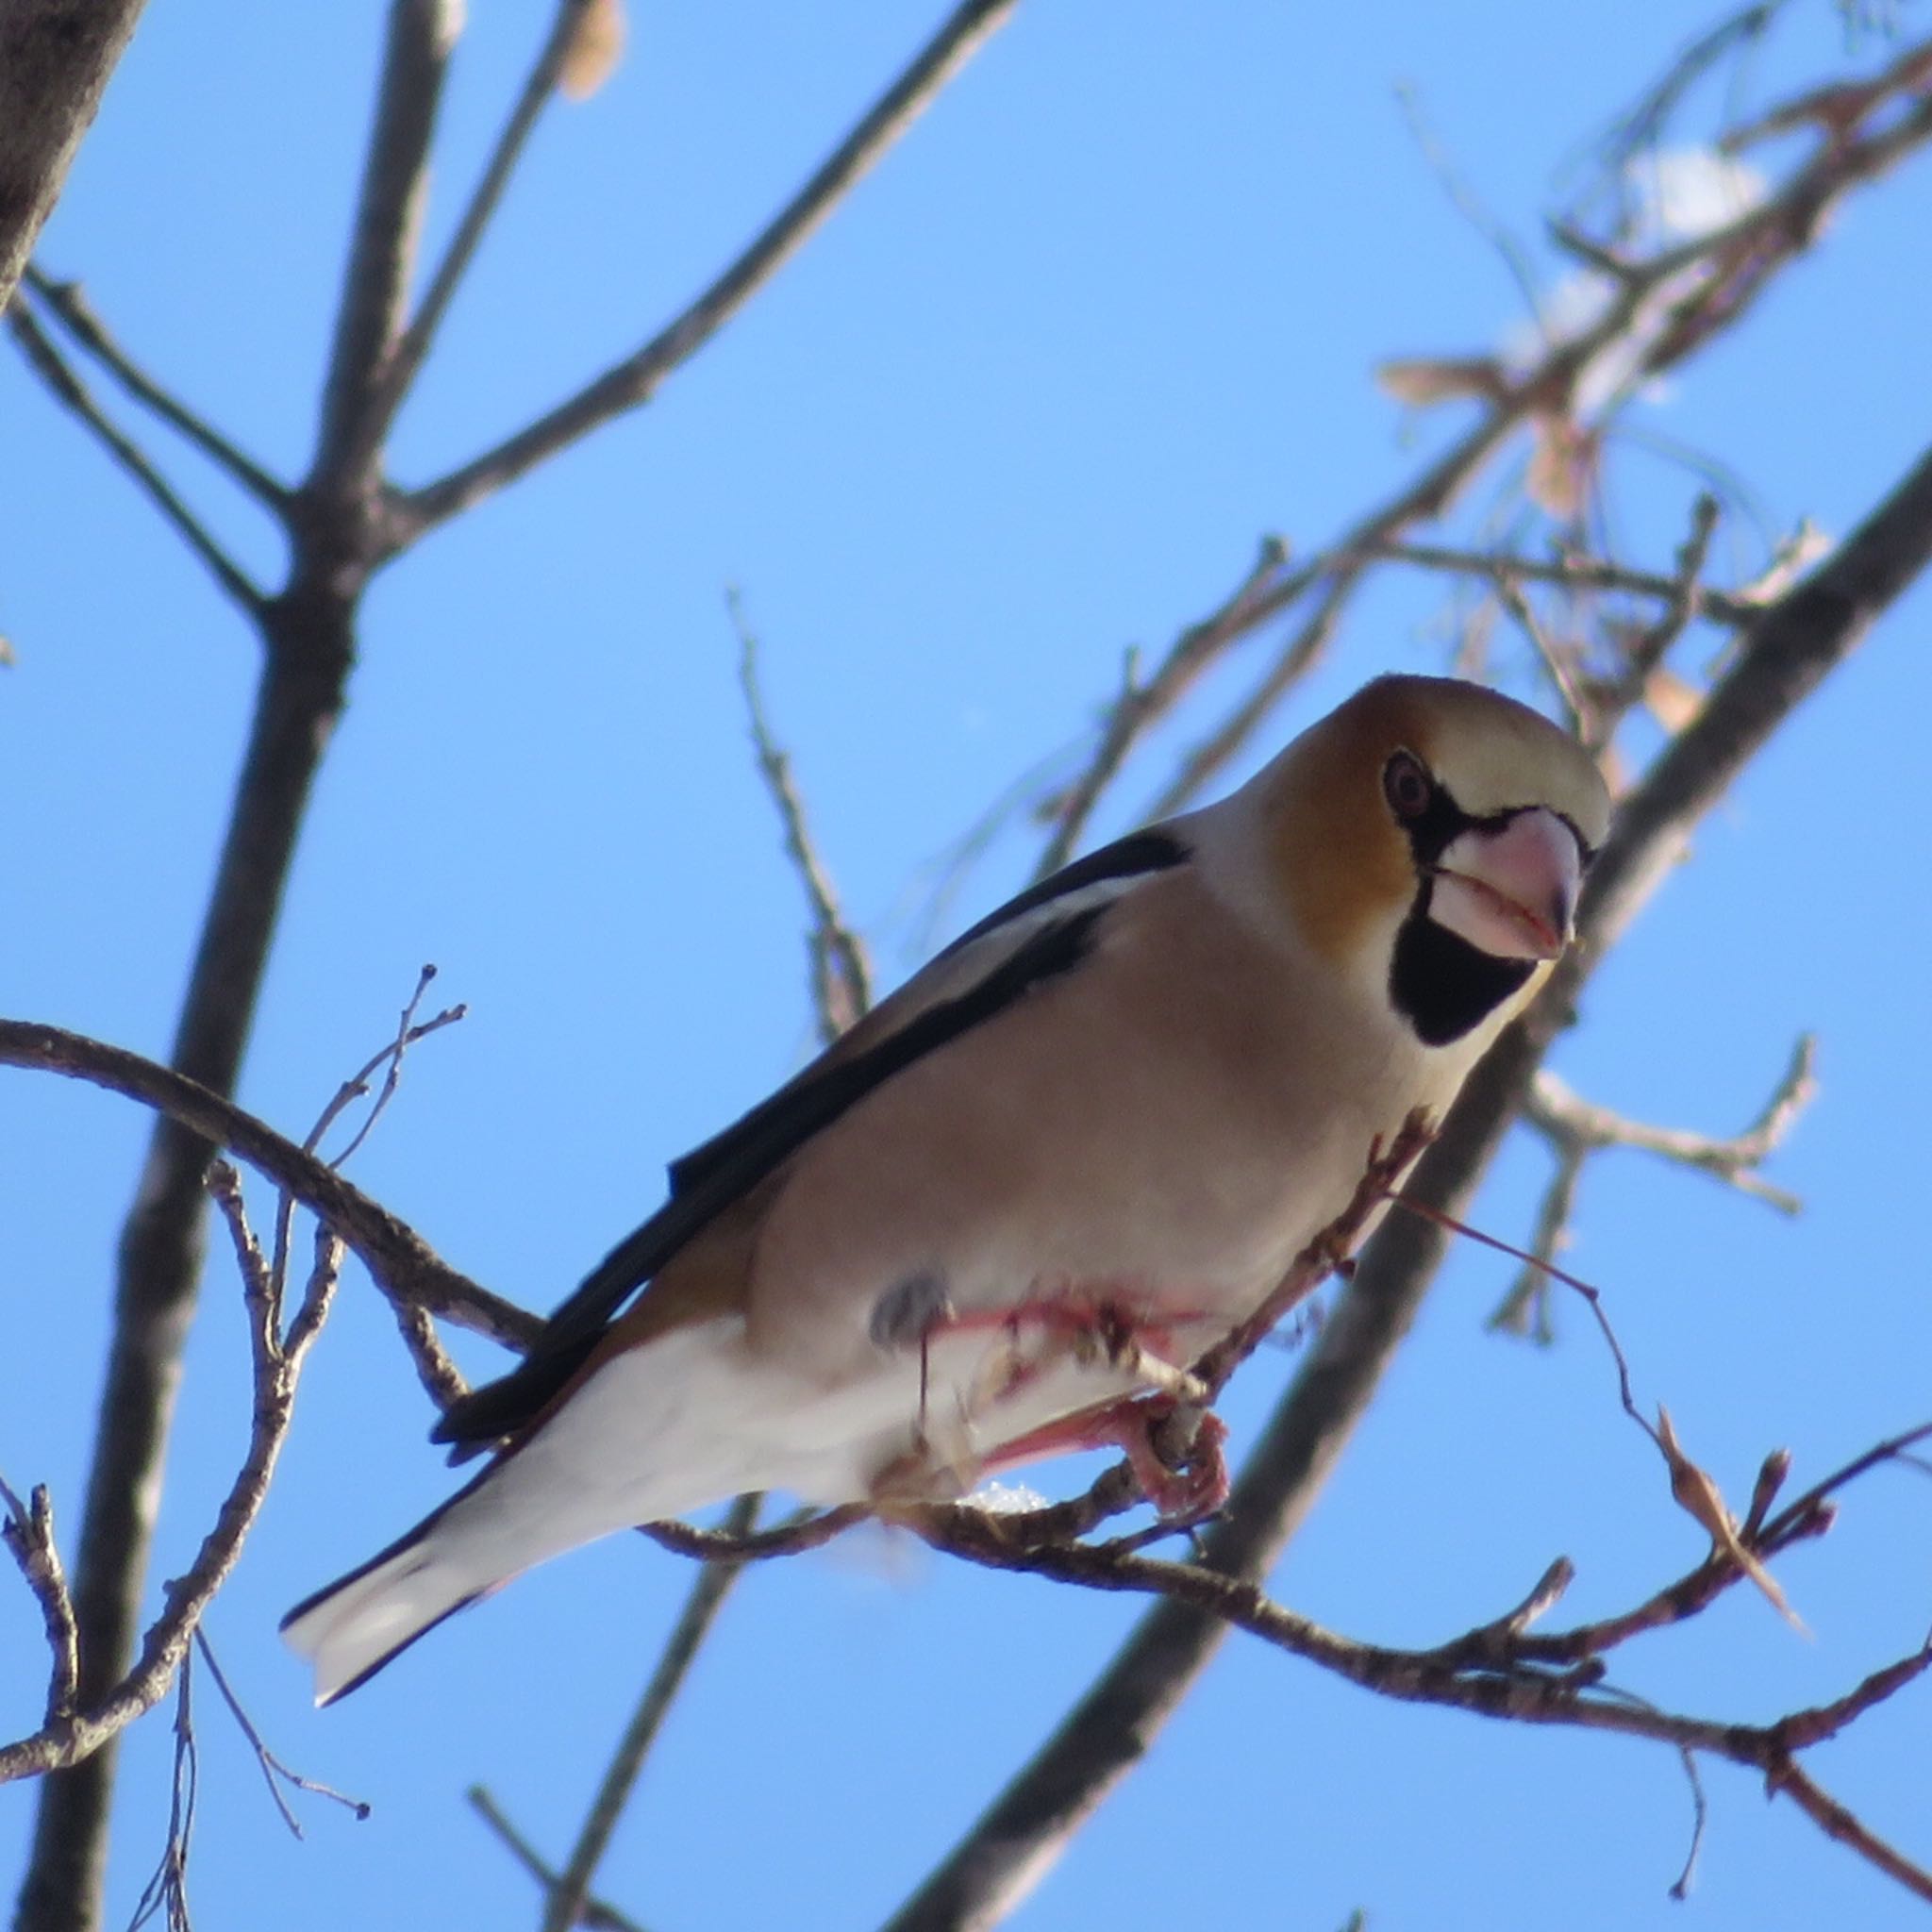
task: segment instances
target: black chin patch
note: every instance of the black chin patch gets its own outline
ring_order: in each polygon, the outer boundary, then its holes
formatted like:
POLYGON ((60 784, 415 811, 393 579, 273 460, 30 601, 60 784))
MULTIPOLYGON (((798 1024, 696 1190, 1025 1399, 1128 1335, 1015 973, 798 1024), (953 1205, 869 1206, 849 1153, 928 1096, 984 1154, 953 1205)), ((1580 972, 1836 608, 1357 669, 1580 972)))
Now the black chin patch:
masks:
POLYGON ((1532 961, 1501 958, 1484 952, 1429 918, 1426 908, 1428 892, 1425 886, 1400 929, 1394 945, 1390 976, 1391 999, 1424 1044, 1437 1048, 1461 1039, 1524 986, 1535 969, 1532 961))

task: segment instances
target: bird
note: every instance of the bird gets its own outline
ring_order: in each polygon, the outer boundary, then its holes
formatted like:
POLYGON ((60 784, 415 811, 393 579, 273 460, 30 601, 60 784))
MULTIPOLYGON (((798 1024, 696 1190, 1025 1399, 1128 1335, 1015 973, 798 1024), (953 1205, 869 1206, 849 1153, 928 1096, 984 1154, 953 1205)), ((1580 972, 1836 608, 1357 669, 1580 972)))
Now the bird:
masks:
POLYGON ((771 1096, 669 1168, 669 1198, 556 1308, 519 1367, 455 1401, 432 1432, 456 1460, 489 1452, 483 1472, 387 1548, 289 1612, 285 1640, 312 1664, 319 1706, 357 1688, 444 1618, 540 1562, 624 1527, 679 1516, 748 1491, 785 1491, 810 1504, 900 1504, 964 1495, 982 1477, 1075 1445, 1142 1435, 1161 1395, 1188 1392, 1186 1366, 1254 1312, 1303 1247, 1343 1211, 1376 1149, 1418 1108, 1439 1117, 1496 1034, 1532 999, 1571 941, 1584 872, 1607 833, 1610 803, 1595 763, 1575 739, 1533 708, 1472 681, 1392 674, 1364 685, 1220 802, 1147 826, 1070 863, 968 929, 771 1096))

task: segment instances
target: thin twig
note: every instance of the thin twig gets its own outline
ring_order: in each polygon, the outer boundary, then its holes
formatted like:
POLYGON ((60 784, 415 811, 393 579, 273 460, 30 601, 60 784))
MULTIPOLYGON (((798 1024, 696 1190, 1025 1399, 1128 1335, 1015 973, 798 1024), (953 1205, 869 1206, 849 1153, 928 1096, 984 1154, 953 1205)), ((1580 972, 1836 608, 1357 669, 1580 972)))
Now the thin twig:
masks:
MULTIPOLYGON (((244 1261, 244 1302, 250 1312, 252 1405, 245 1455, 211 1525, 185 1572, 164 1588, 162 1611, 144 1635, 139 1655, 125 1674, 103 1694, 43 1723, 32 1735, 0 1747, 0 1783, 61 1768, 86 1759, 164 1696, 182 1672, 199 1620, 231 1573, 265 1498, 291 1419, 302 1359, 284 1354, 265 1317, 259 1278, 251 1278, 244 1261)), ((308 1298, 325 1308, 342 1250, 325 1229, 320 1235, 308 1298)), ((235 1192, 231 1201, 238 1253, 252 1245, 235 1192)))
MULTIPOLYGON (((1794 1773, 1806 1790, 1790 1793, 1823 1828, 1919 1896, 1932 1898, 1932 1875, 1882 1841, 1797 1769, 1792 1752, 1816 1740, 1802 1726, 1812 1712, 1759 1726, 1667 1711, 1600 1685, 1600 1670, 1551 1672, 1519 1664, 1445 1662, 1450 1647, 1416 1652, 1363 1643, 1337 1635, 1270 1600, 1255 1583, 1202 1567, 1077 1545, 1015 1551, 971 1521, 974 1512, 953 1511, 933 1538, 953 1554, 991 1568, 1017 1570, 1090 1589, 1158 1594, 1188 1605, 1378 1694, 1515 1722, 1607 1731, 1659 1741, 1686 1754, 1699 1750, 1763 1772, 1773 1791, 1788 1789, 1794 1773)), ((1932 1668, 1932 1648, 1927 1646, 1873 1674, 1849 1695, 1816 1714, 1833 1732, 1881 1705, 1932 1668)), ((892 1923, 900 1928, 925 1923, 910 1908, 892 1923)))
POLYGON ((75 1610, 55 1537, 50 1494, 45 1485, 35 1485, 26 1503, 1 1478, 0 1498, 8 1514, 0 1527, 0 1541, 5 1543, 41 1609, 51 1657, 50 1677, 44 1718, 50 1723, 65 1718, 73 1710, 77 1694, 79 1669, 75 1610))
POLYGON ((558 0, 553 24, 459 219, 447 248, 431 275, 416 310, 380 370, 376 398, 371 403, 386 427, 402 405, 432 346, 441 325, 495 213, 541 113, 557 91, 558 81, 591 0, 558 0))
MULTIPOLYGON (((509 1821, 486 1787, 475 1784, 466 1791, 467 1802, 547 1895, 553 1894, 558 1883, 558 1875, 509 1821)), ((576 1924, 593 1928, 593 1932, 645 1932, 641 1924, 601 1901, 588 1900, 581 1908, 576 1924)))
POLYGON ((1549 1068, 1539 1069, 1524 1106, 1524 1120, 1548 1141, 1556 1162, 1540 1205, 1526 1262, 1488 1321, 1491 1328, 1531 1336, 1541 1343, 1554 1339, 1547 1306, 1548 1267, 1569 1242, 1583 1172, 1591 1155, 1617 1146, 1635 1148, 1709 1174, 1789 1216, 1802 1211, 1799 1197, 1762 1179, 1755 1170, 1776 1150, 1817 1091, 1815 1038, 1805 1034, 1797 1042, 1790 1064, 1755 1121, 1738 1135, 1713 1136, 1636 1121, 1582 1099, 1549 1068))
MULTIPOLYGON (((1426 570, 1543 583, 1570 592, 1592 591, 1624 593, 1673 602, 1685 595, 1685 586, 1675 577, 1631 568, 1605 558, 1571 554, 1543 558, 1405 541, 1384 542, 1372 553, 1380 558, 1426 570)), ((1707 622, 1734 627, 1749 623, 1767 600, 1761 597, 1692 584, 1689 598, 1693 615, 1707 622)))
POLYGON ((371 1817, 372 1806, 295 1772, 268 1746, 232 1688, 208 1641, 205 1628, 197 1627, 194 1633, 195 1645, 213 1678, 218 1690, 255 1756, 273 1803, 291 1835, 300 1840, 306 1834, 283 1792, 283 1784, 330 1801, 349 1810, 360 1822, 371 1817))
POLYGON ((1279 611, 1316 581, 1320 571, 1310 566, 1288 574, 1288 549, 1277 536, 1263 537, 1254 564, 1219 607, 1180 632, 1152 674, 1142 680, 1138 672, 1138 653, 1127 656, 1121 691, 1108 710, 1098 741, 1083 771, 1050 806, 1053 828, 1037 864, 1035 876, 1043 878, 1068 862, 1100 799, 1141 738, 1175 708, 1225 648, 1257 623, 1259 608, 1279 611))
MULTIPOLYGON (((728 1560, 708 1562, 692 1581, 682 1609, 608 1766, 544 1911, 541 1932, 565 1932, 579 1920, 596 1873, 664 1720, 742 1566, 728 1560)), ((762 1497, 750 1493, 736 1500, 723 1527, 725 1535, 743 1539, 754 1531, 762 1497)))
POLYGON ((1692 1829, 1684 1862, 1677 1876, 1669 1889, 1669 1895, 1679 1902, 1688 1898, 1692 1884, 1708 1818, 1708 1805, 1693 1749, 1680 1746, 1679 1757, 1690 1790, 1692 1805, 1692 1829))
MULTIPOLYGON (((402 1012, 395 1036, 338 1088, 301 1143, 306 1154, 316 1155, 328 1130, 349 1107, 368 1094, 368 1084, 378 1069, 386 1069, 382 1089, 356 1134, 326 1164, 338 1173, 365 1141, 391 1101, 398 1087, 403 1058, 409 1047, 425 1037, 467 1017, 467 1008, 460 1003, 418 1024, 414 1016, 437 970, 433 964, 425 964, 402 1012)), ((272 1272, 277 1297, 283 1292, 295 1198, 284 1189, 278 1202, 272 1272)))
POLYGON ((807 240, 856 183, 912 123, 968 58, 1012 11, 1017 0, 964 0, 785 207, 696 300, 644 345, 532 424, 439 480, 395 498, 397 546, 500 489, 588 432, 648 401, 665 376, 710 339, 807 240))
POLYGON ((1573 735, 1583 736, 1590 706, 1581 689, 1580 669, 1574 647, 1567 649, 1551 637, 1520 584, 1506 573, 1499 573, 1491 579, 1495 594, 1534 649, 1562 707, 1562 724, 1573 735))
POLYGON ((786 854, 806 893, 812 922, 808 941, 813 1007, 821 1043, 829 1046, 873 1006, 871 966, 864 945, 845 920, 827 872, 816 849, 787 755, 775 739, 764 701, 758 671, 758 641, 748 623, 736 589, 726 590, 726 606, 740 642, 740 679, 759 771, 780 819, 786 854))
POLYGON ((231 1103, 152 1060, 58 1028, 0 1019, 0 1064, 49 1071, 90 1081, 142 1102, 231 1152, 278 1186, 288 1190, 341 1235, 387 1296, 410 1302, 514 1348, 527 1348, 542 1325, 540 1318, 501 1299, 441 1261, 412 1229, 301 1148, 231 1103))
POLYGON ((30 263, 23 275, 24 285, 42 300, 75 341, 129 395, 175 430, 233 480, 278 516, 286 510, 291 494, 288 487, 139 367, 110 336, 77 281, 56 279, 30 263))
POLYGON ((17 300, 6 312, 6 318, 30 366, 60 405, 80 420, 144 492, 231 600, 251 618, 258 618, 264 607, 264 595, 222 547, 141 449, 106 416, 81 380, 56 349, 25 305, 17 300))
POLYGON ((187 1868, 198 1805, 198 1746, 192 1724, 192 1652, 183 1651, 177 1687, 169 1822, 161 1856, 140 1898, 128 1932, 136 1932, 158 1913, 165 1913, 169 1932, 192 1932, 187 1898, 187 1868))

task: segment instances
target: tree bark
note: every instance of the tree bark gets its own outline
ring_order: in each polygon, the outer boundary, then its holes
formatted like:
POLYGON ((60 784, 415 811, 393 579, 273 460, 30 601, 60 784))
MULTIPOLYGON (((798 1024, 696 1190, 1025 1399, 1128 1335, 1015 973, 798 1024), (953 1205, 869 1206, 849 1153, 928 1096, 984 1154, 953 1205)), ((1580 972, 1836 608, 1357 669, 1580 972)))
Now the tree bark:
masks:
POLYGON ((8 306, 43 224, 57 199, 80 140, 92 122, 108 77, 129 40, 142 8, 142 0, 0 0, 0 311, 8 306))

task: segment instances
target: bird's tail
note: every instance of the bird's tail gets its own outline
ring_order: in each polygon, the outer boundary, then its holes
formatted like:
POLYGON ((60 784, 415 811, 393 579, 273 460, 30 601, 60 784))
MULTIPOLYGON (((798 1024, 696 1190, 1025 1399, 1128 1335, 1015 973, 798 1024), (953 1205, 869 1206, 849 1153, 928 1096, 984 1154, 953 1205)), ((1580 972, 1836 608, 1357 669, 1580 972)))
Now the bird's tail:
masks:
POLYGON ((477 1574, 459 1559, 459 1547, 434 1533, 451 1507, 446 1505, 366 1563, 298 1604, 283 1620, 280 1628, 290 1646, 313 1663, 316 1705, 324 1706, 359 1686, 437 1624, 497 1586, 502 1577, 477 1574))
POLYGON ((521 1573, 571 1548, 636 1524, 680 1513, 740 1491, 787 1481, 790 1471, 757 1433, 763 1393, 736 1363, 742 1323, 736 1317, 681 1327, 644 1348, 624 1351, 585 1378, 551 1414, 495 1457, 471 1483, 369 1561, 295 1607, 281 1625, 288 1643, 314 1664, 317 1704, 326 1704, 356 1688, 444 1618, 521 1573))

